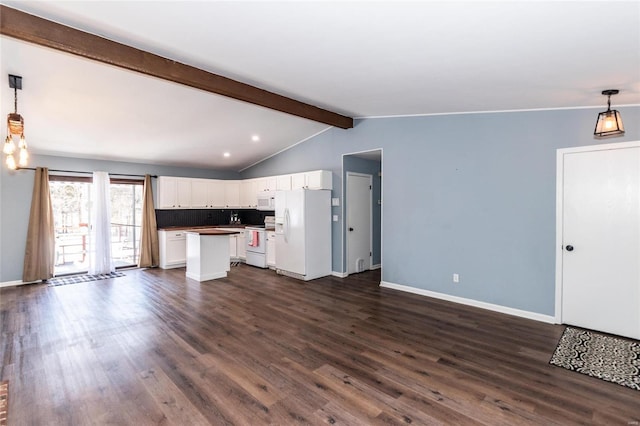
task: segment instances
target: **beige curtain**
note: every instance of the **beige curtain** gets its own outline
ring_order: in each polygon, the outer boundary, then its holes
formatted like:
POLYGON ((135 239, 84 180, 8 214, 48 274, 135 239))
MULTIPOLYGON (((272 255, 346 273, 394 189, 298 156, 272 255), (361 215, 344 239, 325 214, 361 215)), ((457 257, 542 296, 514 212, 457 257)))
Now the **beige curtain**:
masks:
POLYGON ((55 248, 54 219, 50 195, 48 169, 37 167, 35 173, 34 184, 27 236, 22 282, 28 282, 40 280, 46 280, 53 277, 55 248))
POLYGON ((141 229, 139 267, 155 267, 159 265, 159 247, 157 227, 153 199, 151 180, 151 175, 145 175, 144 185, 143 206, 143 213, 141 229))

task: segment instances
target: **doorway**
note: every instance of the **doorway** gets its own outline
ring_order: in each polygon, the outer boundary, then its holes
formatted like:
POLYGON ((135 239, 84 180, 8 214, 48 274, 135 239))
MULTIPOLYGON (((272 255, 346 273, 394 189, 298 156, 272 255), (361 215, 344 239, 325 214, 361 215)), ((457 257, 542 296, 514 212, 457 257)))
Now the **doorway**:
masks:
POLYGON ((352 153, 343 155, 343 247, 343 255, 342 259, 344 276, 369 270, 381 268, 382 260, 382 149, 376 149, 369 151, 352 153))
MULTIPOLYGON (((83 177, 50 175, 50 192, 54 221, 55 245, 54 274, 56 276, 89 272, 89 255, 92 249, 90 234, 92 201, 91 196, 92 177, 83 177)), ((111 217, 110 221, 112 257, 116 268, 122 268, 136 266, 138 261, 142 212, 143 181, 124 179, 110 179, 111 217)))
POLYGON ((558 151, 557 193, 556 316, 559 322, 633 338, 640 339, 640 142, 633 142, 566 149, 558 151))

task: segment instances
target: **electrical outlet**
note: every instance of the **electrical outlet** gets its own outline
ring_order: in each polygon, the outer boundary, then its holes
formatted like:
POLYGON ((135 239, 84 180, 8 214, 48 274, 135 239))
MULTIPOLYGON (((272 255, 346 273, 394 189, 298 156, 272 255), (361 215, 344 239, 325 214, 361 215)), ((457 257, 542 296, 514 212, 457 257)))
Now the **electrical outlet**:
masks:
POLYGON ((455 283, 459 283, 459 274, 455 273, 453 275, 453 282, 455 283))

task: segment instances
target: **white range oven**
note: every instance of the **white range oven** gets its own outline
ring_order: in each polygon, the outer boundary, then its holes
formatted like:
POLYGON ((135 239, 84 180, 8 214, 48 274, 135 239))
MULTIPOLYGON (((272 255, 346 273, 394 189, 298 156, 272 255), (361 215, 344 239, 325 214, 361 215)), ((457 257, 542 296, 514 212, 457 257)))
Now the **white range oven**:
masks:
POLYGON ((262 268, 267 268, 266 255, 266 245, 267 247, 265 227, 251 227, 247 226, 245 230, 246 258, 246 264, 262 268))

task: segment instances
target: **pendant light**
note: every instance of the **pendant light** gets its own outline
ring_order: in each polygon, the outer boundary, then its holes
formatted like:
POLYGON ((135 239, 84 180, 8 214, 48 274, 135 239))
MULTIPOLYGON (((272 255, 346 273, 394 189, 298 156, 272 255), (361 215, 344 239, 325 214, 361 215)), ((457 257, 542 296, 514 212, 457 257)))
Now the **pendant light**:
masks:
POLYGON ((14 113, 9 113, 7 117, 7 136, 3 148, 3 152, 6 156, 6 164, 9 169, 14 170, 17 168, 14 156, 16 145, 14 141, 14 136, 19 138, 18 148, 19 150, 19 158, 18 165, 21 167, 26 167, 28 160, 27 146, 24 134, 24 119, 17 111, 17 90, 22 88, 22 77, 9 74, 9 86, 14 89, 14 113))
POLYGON ((611 104, 610 100, 611 96, 619 93, 619 90, 615 89, 603 90, 602 95, 608 96, 608 107, 607 111, 601 112, 598 115, 594 135, 598 137, 605 137, 609 136, 622 135, 625 133, 623 123, 619 111, 615 110, 611 110, 610 105, 611 104))

